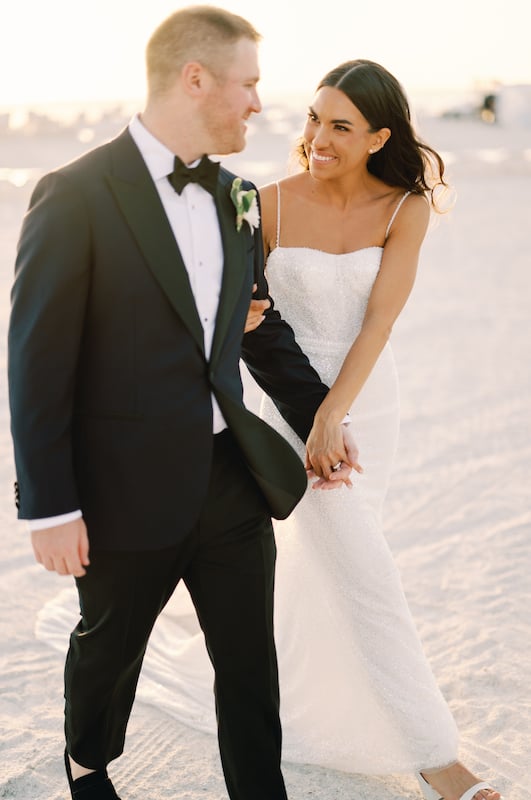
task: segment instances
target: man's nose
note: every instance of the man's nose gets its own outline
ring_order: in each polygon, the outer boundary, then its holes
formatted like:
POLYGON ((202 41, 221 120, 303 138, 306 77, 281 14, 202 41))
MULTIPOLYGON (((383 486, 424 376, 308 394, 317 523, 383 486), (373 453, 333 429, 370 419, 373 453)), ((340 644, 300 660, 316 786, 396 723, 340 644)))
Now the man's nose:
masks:
POLYGON ((254 113, 260 113, 262 109, 262 104, 259 97, 257 89, 253 89, 251 99, 251 108, 254 113))

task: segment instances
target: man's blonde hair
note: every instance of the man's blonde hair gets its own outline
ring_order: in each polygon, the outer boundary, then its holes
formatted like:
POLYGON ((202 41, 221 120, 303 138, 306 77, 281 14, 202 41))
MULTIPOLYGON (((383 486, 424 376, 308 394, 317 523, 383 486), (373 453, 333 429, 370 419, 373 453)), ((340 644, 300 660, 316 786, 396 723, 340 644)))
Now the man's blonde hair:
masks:
POLYGON ((146 61, 148 90, 150 94, 162 94, 167 90, 186 63, 192 61, 198 61, 216 77, 222 79, 227 66, 228 48, 242 38, 247 38, 257 43, 262 37, 246 19, 220 8, 206 5, 198 5, 184 8, 175 12, 162 22, 149 39, 146 50, 146 61))

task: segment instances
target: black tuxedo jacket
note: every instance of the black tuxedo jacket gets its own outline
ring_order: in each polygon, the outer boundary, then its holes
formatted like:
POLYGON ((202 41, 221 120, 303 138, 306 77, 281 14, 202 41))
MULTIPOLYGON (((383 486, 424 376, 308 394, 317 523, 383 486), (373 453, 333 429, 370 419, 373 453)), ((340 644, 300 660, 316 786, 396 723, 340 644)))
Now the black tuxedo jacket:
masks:
POLYGON ((273 308, 257 331, 242 335, 254 280, 259 283, 258 297, 267 297, 261 237, 245 223, 238 233, 230 191, 234 175, 221 168, 216 201, 224 249, 224 274, 211 358, 205 358, 202 329, 184 264, 151 176, 128 130, 119 137, 43 178, 35 189, 22 228, 17 259, 9 333, 9 374, 11 415, 19 498, 19 518, 48 517, 81 508, 94 546, 111 549, 157 549, 173 544, 189 532, 200 513, 207 487, 213 443, 211 395, 212 391, 253 475, 277 518, 288 516, 308 484, 300 459, 280 436, 243 406, 239 361, 242 355, 255 378, 303 440, 308 435, 314 415, 327 390, 294 340, 293 331, 273 308))

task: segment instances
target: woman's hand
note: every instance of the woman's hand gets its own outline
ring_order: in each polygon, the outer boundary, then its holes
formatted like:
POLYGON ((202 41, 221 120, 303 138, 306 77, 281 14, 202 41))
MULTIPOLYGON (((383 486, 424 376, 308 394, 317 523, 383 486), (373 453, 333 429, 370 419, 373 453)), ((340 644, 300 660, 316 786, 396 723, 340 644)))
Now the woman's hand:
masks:
MULTIPOLYGON (((262 323, 265 318, 264 313, 270 306, 270 301, 266 299, 264 300, 258 300, 252 299, 250 305, 245 325, 244 332, 245 333, 255 330, 262 323)), ((257 284, 253 284, 253 292, 255 292, 257 288, 257 284)))
POLYGON ((340 488, 344 482, 348 489, 353 487, 350 477, 353 468, 358 474, 363 474, 363 469, 359 463, 359 450, 349 425, 328 424, 323 426, 314 424, 307 443, 306 460, 306 471, 309 479, 318 478, 311 486, 315 489, 333 489, 340 488), (345 455, 338 455, 342 451, 345 455))

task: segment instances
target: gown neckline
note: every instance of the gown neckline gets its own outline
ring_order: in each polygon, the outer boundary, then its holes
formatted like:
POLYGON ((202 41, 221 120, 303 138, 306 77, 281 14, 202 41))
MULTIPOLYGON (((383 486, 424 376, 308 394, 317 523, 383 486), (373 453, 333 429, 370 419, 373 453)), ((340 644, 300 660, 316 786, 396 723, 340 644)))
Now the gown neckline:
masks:
POLYGON ((291 250, 315 252, 320 254, 338 257, 354 255, 365 251, 374 250, 383 251, 383 246, 369 246, 360 248, 344 253, 333 253, 316 248, 301 246, 286 246, 278 245, 269 252, 268 258, 277 250, 291 250))

